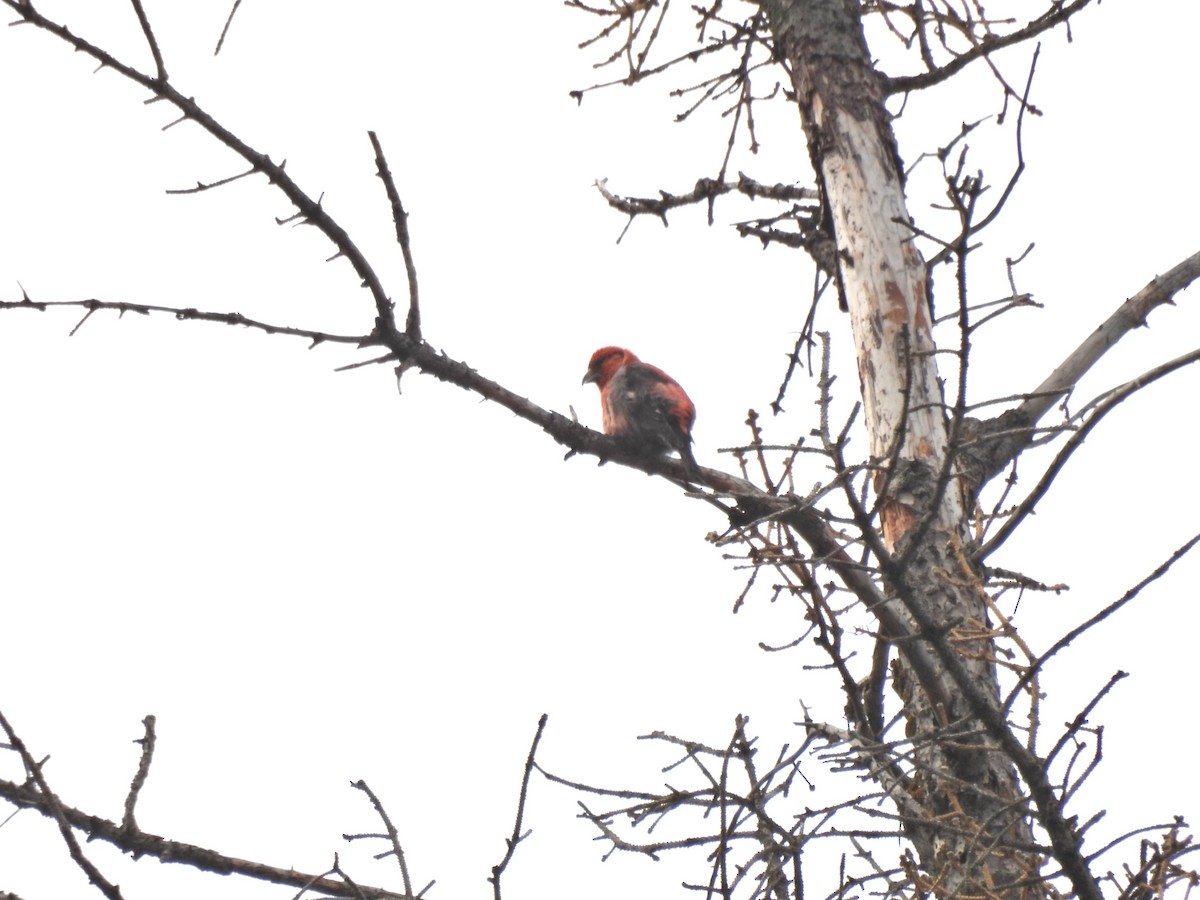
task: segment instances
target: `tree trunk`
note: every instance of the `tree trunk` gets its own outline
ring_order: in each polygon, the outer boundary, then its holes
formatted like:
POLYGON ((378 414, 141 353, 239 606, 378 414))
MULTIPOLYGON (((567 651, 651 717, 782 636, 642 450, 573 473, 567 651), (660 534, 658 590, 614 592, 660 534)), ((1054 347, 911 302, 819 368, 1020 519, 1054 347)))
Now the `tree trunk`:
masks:
POLYGON ((877 548, 889 592, 901 596, 912 622, 911 634, 939 634, 942 662, 923 684, 905 659, 904 643, 893 669, 895 687, 904 703, 908 739, 915 742, 906 808, 921 807, 924 819, 902 823, 920 856, 920 884, 940 897, 1031 897, 1043 894, 1035 881, 1043 860, 1033 851, 1028 808, 1015 767, 1007 755, 995 751, 995 722, 1002 719, 984 591, 961 549, 967 522, 959 482, 946 467, 949 440, 946 407, 937 375, 926 269, 907 223, 902 171, 878 73, 873 69, 854 0, 763 0, 779 56, 787 62, 838 256, 839 287, 850 312, 872 458, 883 467, 874 482, 881 496, 882 544, 877 548), (956 658, 946 660, 947 646, 956 658))

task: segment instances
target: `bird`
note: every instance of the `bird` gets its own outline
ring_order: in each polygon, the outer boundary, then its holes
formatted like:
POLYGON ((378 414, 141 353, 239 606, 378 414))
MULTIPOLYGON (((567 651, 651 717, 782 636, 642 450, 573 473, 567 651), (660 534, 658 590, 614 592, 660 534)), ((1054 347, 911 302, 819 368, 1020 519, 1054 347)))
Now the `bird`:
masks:
POLYGON ((623 439, 633 446, 649 454, 678 452, 690 475, 699 471, 691 449, 692 429, 696 415, 695 406, 681 385, 659 368, 643 362, 630 350, 615 346, 608 346, 595 350, 581 383, 595 383, 600 391, 604 433, 623 439))

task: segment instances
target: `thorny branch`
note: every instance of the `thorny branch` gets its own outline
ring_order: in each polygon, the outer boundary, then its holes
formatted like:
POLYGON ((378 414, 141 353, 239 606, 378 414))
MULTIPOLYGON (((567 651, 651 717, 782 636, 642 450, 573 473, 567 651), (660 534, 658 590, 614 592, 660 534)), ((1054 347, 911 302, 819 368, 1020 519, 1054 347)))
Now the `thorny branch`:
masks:
POLYGON ((377 329, 385 340, 396 332, 391 304, 379 278, 365 256, 341 225, 288 174, 282 164, 276 163, 267 155, 256 150, 220 123, 193 99, 180 91, 161 74, 152 76, 122 62, 108 52, 71 32, 67 26, 46 17, 30 3, 19 0, 1 0, 24 22, 46 31, 93 59, 103 67, 111 69, 144 88, 159 100, 167 102, 178 110, 181 121, 191 121, 267 177, 270 183, 283 193, 296 209, 296 213, 280 222, 299 220, 311 224, 329 239, 337 252, 330 258, 345 257, 372 296, 377 313, 377 329))
MULTIPOLYGON (((63 803, 52 793, 41 772, 42 765, 33 761, 23 742, 0 713, 0 727, 6 733, 9 745, 20 754, 30 778, 23 784, 0 779, 0 797, 19 808, 33 809, 56 821, 74 859, 110 900, 117 900, 121 895, 115 886, 109 885, 82 853, 75 832, 85 834, 88 841, 103 841, 135 857, 149 856, 166 863, 183 864, 199 870, 223 875, 236 874, 275 884, 320 891, 330 896, 371 900, 417 900, 410 893, 400 894, 380 888, 358 885, 352 888, 343 881, 223 855, 207 848, 168 839, 140 830, 129 814, 133 805, 127 798, 125 819, 120 823, 87 813, 63 803)), ((142 765, 148 767, 149 751, 143 742, 142 765)), ((141 787, 136 778, 130 797, 141 787)))
POLYGON ((378 175, 384 183, 388 199, 391 204, 397 239, 404 260, 409 292, 409 310, 406 318, 405 333, 410 339, 421 341, 420 313, 418 285, 415 264, 411 249, 411 241, 408 228, 408 214, 404 208, 392 175, 389 169, 376 133, 372 131, 368 134, 375 152, 378 175))
POLYGON ((108 310, 116 312, 120 318, 127 312, 141 315, 164 314, 169 315, 180 321, 206 321, 258 330, 268 334, 277 334, 307 338, 312 347, 325 343, 351 344, 361 348, 377 342, 369 335, 343 335, 277 325, 249 318, 237 312, 204 311, 196 309, 132 303, 121 301, 103 301, 94 299, 59 301, 35 301, 25 291, 21 301, 0 301, 0 310, 13 310, 24 309, 44 312, 56 308, 77 308, 86 310, 85 315, 70 333, 74 335, 86 320, 97 310, 108 310))
POLYGON ((530 835, 528 831, 522 831, 525 806, 528 795, 530 777, 535 765, 536 752, 548 720, 548 715, 544 714, 540 717, 537 729, 528 754, 524 769, 512 835, 506 841, 506 851, 500 862, 494 866, 489 880, 492 884, 494 900, 501 900, 501 878, 514 856, 517 846, 530 835))
POLYGON ((131 784, 124 806, 124 813, 122 821, 122 828, 129 831, 137 831, 137 826, 134 811, 137 800, 148 776, 156 740, 155 726, 156 722, 155 716, 149 715, 143 719, 144 730, 144 736, 134 742, 142 745, 142 751, 137 770, 131 784))
MULTIPOLYGON (((0 711, 0 727, 6 735, 9 747, 17 752, 24 766, 28 780, 26 785, 14 787, 39 796, 45 814, 55 820, 71 857, 88 878, 89 883, 93 884, 110 900, 124 900, 119 887, 108 880, 84 853, 73 831, 69 808, 63 806, 49 787, 42 770, 42 764, 36 761, 4 715, 0 711)), ((0 792, 10 783, 0 781, 0 792)))
MULTIPOLYGON (((946 3, 940 10, 935 2, 927 6, 920 0, 907 4, 896 4, 882 0, 868 0, 864 5, 865 12, 880 14, 894 35, 908 47, 917 46, 925 71, 919 74, 888 77, 885 81, 889 93, 893 94, 923 89, 945 81, 974 61, 983 60, 991 64, 991 55, 1001 49, 1026 42, 1060 25, 1068 24, 1071 17, 1090 4, 1093 0, 1051 0, 1043 14, 1018 27, 1002 32, 995 30, 996 23, 981 13, 974 15, 964 3, 965 16, 946 3), (939 50, 949 58, 943 63, 936 62, 930 49, 930 36, 940 44, 939 50), (895 26, 896 14, 905 16, 909 22, 907 30, 895 26), (963 44, 952 47, 952 36, 963 44)), ((1017 97, 993 66, 993 72, 1009 96, 1017 97)), ((1012 25, 1014 20, 1004 20, 1003 24, 1012 25)))
POLYGON ((1137 392, 1176 371, 1200 361, 1200 350, 1196 350, 1161 365, 1092 401, 1078 414, 1081 422, 1044 472, 1038 482, 1022 502, 1006 519, 1003 525, 975 554, 977 560, 983 560, 1003 544, 1033 510, 1050 488, 1066 463, 1104 417, 1137 392))
POLYGON ((234 0, 223 27, 214 51, 214 56, 219 55, 229 31, 236 13, 242 1, 243 0, 234 0))
MULTIPOLYGON (((1139 291, 1125 301, 1055 368, 1016 410, 993 421, 1008 428, 1032 427, 1060 400, 1070 392, 1086 372, 1110 349, 1134 329, 1145 326, 1149 315, 1157 307, 1172 303, 1177 294, 1200 279, 1200 250, 1177 263, 1163 275, 1155 277, 1139 291)), ((991 476, 1003 469, 1032 442, 1033 436, 1027 432, 1000 444, 989 460, 988 470, 991 476)))
POLYGON ((1174 551, 1169 558, 1115 601, 1104 608, 1056 641, 1051 647, 1034 660, 1020 678, 1005 702, 1005 708, 1010 706, 1018 693, 1035 678, 1037 674, 1052 657, 1065 648, 1079 636, 1108 618, 1135 598, 1150 584, 1165 575, 1175 563, 1181 559, 1200 542, 1200 534, 1197 534, 1174 551))

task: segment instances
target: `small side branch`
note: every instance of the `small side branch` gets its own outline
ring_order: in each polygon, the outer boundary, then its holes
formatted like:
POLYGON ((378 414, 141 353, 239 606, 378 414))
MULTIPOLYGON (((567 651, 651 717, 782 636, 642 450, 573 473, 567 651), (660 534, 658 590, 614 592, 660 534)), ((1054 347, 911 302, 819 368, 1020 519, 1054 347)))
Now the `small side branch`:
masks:
POLYGON ((368 133, 375 155, 378 176, 384 183, 387 196, 391 205, 397 240, 403 256, 407 277, 409 296, 409 307, 406 319, 405 333, 412 340, 421 340, 419 296, 416 270, 411 249, 411 242, 408 226, 408 214, 404 208, 378 138, 374 130, 368 133))
POLYGON ((131 0, 133 6, 143 32, 153 56, 157 74, 157 81, 165 83, 168 79, 163 58, 161 51, 146 14, 141 0, 131 0))
MULTIPOLYGON (((405 855, 396 830, 380 800, 369 787, 363 779, 351 783, 352 787, 366 794, 384 825, 387 839, 391 845, 391 850, 376 856, 380 858, 389 855, 395 856, 401 872, 405 895, 413 897, 412 888, 405 855)), ((346 840, 353 840, 367 835, 344 835, 346 840)), ((378 835, 368 835, 376 838, 378 835)))
POLYGON ((1005 702, 1005 710, 1009 708, 1017 696, 1036 676, 1048 660, 1066 647, 1079 636, 1100 622, 1108 618, 1135 598, 1150 584, 1160 578, 1178 561, 1200 543, 1200 534, 1197 534, 1181 546, 1164 562, 1115 601, 1066 634, 1029 666, 1010 693, 1005 702))
POLYGON ((119 887, 111 883, 83 853, 64 808, 49 787, 42 771, 42 766, 34 760, 23 741, 17 734, 4 715, 0 712, 0 727, 7 737, 9 745, 19 754, 28 776, 36 787, 36 794, 42 800, 44 813, 55 820, 72 859, 87 876, 90 883, 94 885, 110 900, 124 900, 119 887))
POLYGON ((793 202, 816 202, 819 196, 816 189, 779 183, 772 185, 762 184, 740 172, 737 181, 728 181, 724 179, 700 178, 691 190, 682 194, 674 194, 661 190, 658 197, 625 197, 612 193, 607 186, 607 179, 600 179, 594 184, 607 203, 613 208, 629 216, 630 224, 636 217, 645 215, 657 218, 666 226, 668 212, 674 209, 703 203, 708 205, 711 218, 712 205, 716 198, 731 193, 738 193, 751 199, 764 199, 793 202))
POLYGON ((520 791, 512 836, 506 840, 506 851, 502 859, 492 870, 492 874, 489 880, 493 886, 494 900, 501 900, 501 877, 514 856, 517 845, 527 837, 530 831, 522 832, 523 815, 528 792, 530 777, 535 765, 535 758, 537 749, 548 720, 548 715, 544 714, 540 717, 537 729, 526 760, 520 791))
POLYGON ((1092 410, 1084 422, 1064 445, 1042 475, 1037 484, 987 543, 975 553, 975 559, 982 560, 999 548, 1036 507, 1074 452, 1080 447, 1091 432, 1105 416, 1135 393, 1178 369, 1200 361, 1200 350, 1195 350, 1155 368, 1111 391, 1101 399, 1090 404, 1092 410))
MULTIPOLYGON (((333 878, 227 856, 197 845, 166 839, 159 835, 146 833, 66 805, 34 780, 34 785, 0 780, 0 797, 21 808, 35 810, 66 827, 74 844, 79 845, 72 832, 84 832, 90 841, 101 840, 134 857, 153 857, 163 863, 179 864, 218 875, 240 875, 269 883, 301 889, 309 889, 336 898, 363 900, 416 900, 413 896, 362 884, 353 886, 333 878)), ((10 732, 8 739, 16 746, 16 737, 10 732)), ((3 715, 0 720, 7 731, 3 715)))
POLYGON ((234 0, 231 8, 223 27, 214 51, 214 56, 219 55, 224 43, 235 15, 242 0, 234 0))
MULTIPOLYGON (((1069 355, 1054 370, 1027 398, 1018 408, 1006 414, 1006 420, 1032 428, 1055 404, 1070 392, 1086 372, 1109 350, 1131 331, 1145 325, 1149 314, 1159 306, 1173 303, 1175 295, 1200 279, 1200 250, 1178 263, 1164 274, 1154 278, 1133 296, 1125 301, 1069 355)), ((989 459, 985 480, 1006 468, 1033 440, 1033 433, 1028 431, 1004 443, 1002 452, 989 459)))
POLYGON ((126 313, 135 313, 140 315, 165 314, 173 316, 178 320, 208 321, 234 326, 241 326, 262 331, 268 334, 279 334, 306 338, 315 346, 322 343, 333 343, 350 344, 361 347, 378 343, 370 335, 344 335, 277 325, 249 318, 237 312, 223 312, 116 301, 104 301, 93 299, 66 301, 34 301, 26 294, 21 301, 0 301, 0 310, 28 309, 42 312, 55 308, 79 308, 87 311, 84 317, 70 333, 75 334, 92 313, 98 310, 112 310, 122 316, 126 313))
POLYGON ((1175 295, 1200 278, 1200 250, 1175 265, 1164 274, 1154 278, 1133 296, 1121 304, 1116 311, 1081 343, 1033 392, 1031 398, 1021 405, 1020 412, 1032 425, 1076 384, 1083 375, 1113 346, 1130 331, 1146 324, 1149 313, 1159 306, 1172 303, 1175 295))
MULTIPOLYGON (((285 195, 297 212, 283 221, 299 221, 316 227, 333 245, 336 251, 330 258, 344 257, 352 266, 361 283, 370 293, 376 310, 377 326, 384 333, 395 329, 392 307, 381 281, 364 254, 341 225, 307 192, 286 172, 283 166, 245 142, 200 106, 193 98, 182 92, 167 80, 152 33, 147 33, 159 67, 155 75, 151 75, 123 62, 111 53, 72 32, 65 24, 46 17, 33 4, 16 0, 0 0, 23 21, 51 34, 104 67, 145 88, 158 100, 166 101, 180 113, 176 122, 188 121, 195 124, 217 141, 237 154, 255 170, 263 173, 275 187, 285 195)), ((136 0, 134 7, 140 9, 140 0, 136 0)))
MULTIPOLYGON (((919 74, 884 78, 885 89, 889 95, 926 88, 945 81, 975 60, 988 58, 997 51, 1029 40, 1067 21, 1072 16, 1090 4, 1093 0, 1075 0, 1069 3, 1056 2, 1053 9, 1022 27, 1006 34, 991 33, 941 66, 934 66, 929 52, 923 54, 928 70, 919 74)), ((917 24, 922 40, 926 37, 925 23, 917 24)))
MULTIPOLYGON (((247 170, 234 175, 208 182, 197 182, 195 186, 188 188, 167 189, 165 193, 169 195, 180 195, 200 193, 220 187, 257 173, 258 169, 253 167, 247 170)), ((286 167, 286 161, 280 163, 281 168, 286 167)))
POLYGON ((122 828, 129 831, 136 831, 137 827, 134 810, 139 794, 145 783, 148 776, 156 740, 155 726, 157 717, 149 715, 143 719, 144 729, 144 736, 134 742, 142 745, 142 751, 137 771, 132 781, 124 806, 124 814, 122 822, 122 828))

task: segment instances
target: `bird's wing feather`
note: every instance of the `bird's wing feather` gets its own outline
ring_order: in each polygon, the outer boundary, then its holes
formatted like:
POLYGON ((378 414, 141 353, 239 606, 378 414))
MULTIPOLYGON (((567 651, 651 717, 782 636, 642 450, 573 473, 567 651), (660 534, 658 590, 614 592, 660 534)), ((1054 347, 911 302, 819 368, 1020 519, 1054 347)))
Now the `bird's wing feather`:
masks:
POLYGON ((691 440, 690 430, 695 417, 694 406, 680 385, 656 367, 642 363, 623 366, 614 378, 610 387, 614 421, 619 421, 639 438, 663 445, 665 449, 682 450, 691 440))

